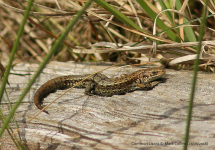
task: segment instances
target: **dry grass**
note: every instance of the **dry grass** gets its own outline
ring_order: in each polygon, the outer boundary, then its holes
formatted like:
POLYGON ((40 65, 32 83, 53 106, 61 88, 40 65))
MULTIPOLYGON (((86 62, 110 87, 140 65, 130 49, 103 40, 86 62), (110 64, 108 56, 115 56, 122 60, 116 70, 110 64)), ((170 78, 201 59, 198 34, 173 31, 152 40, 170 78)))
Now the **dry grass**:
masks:
MULTIPOLYGON (((192 43, 186 47, 183 45, 183 41, 189 42, 195 42, 195 40, 191 41, 189 40, 189 36, 184 30, 189 25, 178 26, 172 30, 175 35, 180 40, 173 41, 165 32, 157 36, 153 37, 153 33, 157 33, 163 31, 159 26, 153 28, 154 20, 141 7, 137 1, 108 1, 108 3, 115 7, 132 20, 147 33, 137 32, 120 21, 114 16, 110 24, 103 20, 106 19, 110 19, 111 15, 108 11, 95 3, 92 3, 89 11, 95 13, 95 15, 89 13, 84 15, 74 27, 71 31, 67 38, 53 57, 52 60, 65 61, 73 60, 77 62, 86 61, 106 61, 119 62, 123 60, 133 59, 132 63, 149 63, 148 57, 158 57, 166 66, 192 66, 195 58, 196 44, 192 43), (144 39, 144 35, 153 39, 156 37, 158 41, 162 41, 166 43, 172 43, 164 48, 159 48, 163 46, 158 44, 157 49, 152 44, 152 40, 148 39, 142 42, 135 47, 131 47, 131 45, 144 39), (176 44, 181 41, 182 44, 176 44), (180 31, 176 29, 180 27, 180 31), (102 42, 109 42, 107 43, 99 43, 102 42)), ((44 58, 49 51, 53 44, 77 11, 77 6, 71 1, 42 1, 40 0, 35 2, 32 12, 24 29, 24 33, 20 41, 20 45, 16 54, 16 62, 22 61, 37 62, 42 62, 44 58)), ((4 1, 0 0, 0 31, 1 41, 0 45, 1 49, 1 60, 8 60, 13 43, 16 37, 18 28, 23 17, 22 13, 25 9, 27 1, 4 1)), ((214 43, 213 41, 206 44, 202 49, 202 56, 200 68, 204 70, 208 69, 213 71, 214 63, 214 43)), ((188 5, 183 4, 181 10, 185 17, 191 19, 201 17, 201 8, 203 7, 202 3, 198 3, 194 1, 188 5)), ((213 22, 213 16, 207 19, 208 25, 205 29, 204 41, 209 41, 213 40, 215 24, 213 22)), ((170 28, 177 23, 183 23, 182 17, 176 13, 173 18, 173 24, 164 13, 160 15, 160 19, 170 28)), ((199 20, 198 21, 190 23, 189 27, 191 27, 195 37, 198 38, 199 20)), ((161 7, 158 3, 151 1, 155 8, 151 7, 154 12, 158 14, 160 12, 157 8, 161 9, 161 7)), ((79 1, 75 4, 80 6, 85 3, 79 1)), ((215 10, 214 5, 210 5, 211 10, 215 10)), ((161 45, 163 42, 156 42, 161 45)), ((173 4, 172 8, 176 9, 173 4)))

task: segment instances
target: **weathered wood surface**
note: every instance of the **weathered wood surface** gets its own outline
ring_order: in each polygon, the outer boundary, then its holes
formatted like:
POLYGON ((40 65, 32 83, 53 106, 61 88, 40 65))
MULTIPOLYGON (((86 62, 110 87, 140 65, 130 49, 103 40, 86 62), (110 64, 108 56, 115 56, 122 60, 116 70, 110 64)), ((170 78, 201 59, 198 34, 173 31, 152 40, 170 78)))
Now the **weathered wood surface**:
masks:
MULTIPOLYGON (((25 128, 20 131, 22 140, 24 141, 29 149, 47 149, 51 150, 72 149, 168 149, 182 149, 186 120, 188 102, 190 91, 192 71, 176 71, 167 69, 167 74, 163 82, 150 91, 136 91, 122 95, 115 95, 111 97, 90 96, 84 95, 84 89, 74 88, 47 109, 50 115, 42 113, 29 123, 25 128)), ((215 108, 215 74, 199 72, 198 77, 198 82, 194 105, 190 136, 190 144, 194 144, 188 149, 215 149, 215 108), (208 144, 206 145, 196 145, 198 144, 208 144)), ((83 63, 79 64, 71 62, 64 63, 56 62, 51 62, 45 69, 24 99, 22 104, 17 110, 15 116, 20 127, 36 113, 39 111, 35 106, 33 102, 33 97, 35 92, 43 83, 52 78, 59 76, 73 74, 86 74, 101 70, 110 65, 86 64, 83 63)), ((15 75, 10 75, 9 80, 11 87, 7 86, 7 90, 11 102, 15 102, 28 82, 31 76, 27 75, 23 76, 15 75)), ((13 73, 29 73, 33 74, 39 65, 22 63, 14 67, 13 73)), ((102 72, 106 75, 110 76, 133 72, 140 68, 122 68, 114 67, 102 72)), ((16 149, 6 131, 0 141, 1 145, 1 149, 16 149)), ((51 94, 43 101, 46 106, 66 90, 59 90, 51 94)), ((4 113, 8 115, 9 109, 9 105, 3 104, 1 107, 4 113)), ((11 122, 11 126, 15 131, 15 124, 11 122)), ((7 103, 5 94, 3 102, 7 103)))

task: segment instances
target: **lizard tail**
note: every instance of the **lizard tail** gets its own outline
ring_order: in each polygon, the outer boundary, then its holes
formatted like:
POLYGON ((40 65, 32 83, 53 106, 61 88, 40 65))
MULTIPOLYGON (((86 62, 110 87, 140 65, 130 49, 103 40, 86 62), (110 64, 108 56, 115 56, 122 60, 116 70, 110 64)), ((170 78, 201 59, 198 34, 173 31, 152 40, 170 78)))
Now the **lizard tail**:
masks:
MULTIPOLYGON (((44 107, 41 106, 42 102, 39 101, 42 99, 42 98, 39 93, 38 91, 37 91, 34 96, 34 102, 38 109, 42 110, 44 107)), ((45 112, 46 114, 50 114, 45 110, 42 111, 45 112)))
MULTIPOLYGON (((34 102, 38 109, 39 108, 41 110, 44 108, 41 105, 44 97, 45 97, 51 93, 51 92, 56 90, 57 89, 66 87, 66 83, 65 85, 64 82, 67 77, 66 76, 64 77, 58 77, 50 80, 43 84, 36 92, 34 96, 34 102)), ((42 111, 46 113, 49 114, 46 110, 45 110, 42 111)))

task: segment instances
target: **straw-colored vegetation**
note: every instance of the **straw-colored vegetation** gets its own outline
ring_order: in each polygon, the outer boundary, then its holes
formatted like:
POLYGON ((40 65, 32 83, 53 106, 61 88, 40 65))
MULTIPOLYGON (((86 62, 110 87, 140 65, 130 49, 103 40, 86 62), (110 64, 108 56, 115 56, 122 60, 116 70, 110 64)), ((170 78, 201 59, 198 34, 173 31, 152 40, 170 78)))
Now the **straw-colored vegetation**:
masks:
MULTIPOLYGON (((168 0, 164 2, 159 0, 157 1, 108 1, 108 3, 97 3, 93 2, 87 11, 88 13, 84 14, 75 25, 57 51, 53 56, 51 60, 66 61, 75 61, 79 62, 86 61, 107 61, 118 62, 125 60, 133 59, 132 63, 148 63, 148 56, 153 57, 158 57, 166 65, 174 66, 177 64, 185 64, 192 66, 195 58, 196 48, 199 30, 200 19, 204 2, 193 1, 181 3, 179 0, 174 5, 173 1, 168 0), (183 42, 194 42, 184 46, 183 42), (131 46, 139 42, 135 47, 131 46), (166 43, 170 45, 161 46, 166 43), (165 10, 161 14, 161 10, 165 10), (152 39, 155 39, 154 44, 152 39)), ((15 58, 18 61, 42 62, 44 58, 51 48, 53 44, 76 13, 84 5, 83 1, 76 2, 72 1, 35 1, 23 33, 15 58)), ((15 39, 18 28, 23 17, 23 13, 27 5, 27 1, 6 1, 0 0, 1 15, 0 17, 1 41, 0 45, 1 49, 1 60, 8 60, 13 43, 15 39)), ((214 54, 214 43, 212 42, 214 33, 214 17, 212 16, 207 19, 207 24, 203 41, 208 41, 201 50, 201 69, 205 69, 209 66, 213 66, 214 54)), ((212 13, 215 8, 212 2, 208 9, 212 13)), ((214 69, 210 68, 211 72, 214 69)))

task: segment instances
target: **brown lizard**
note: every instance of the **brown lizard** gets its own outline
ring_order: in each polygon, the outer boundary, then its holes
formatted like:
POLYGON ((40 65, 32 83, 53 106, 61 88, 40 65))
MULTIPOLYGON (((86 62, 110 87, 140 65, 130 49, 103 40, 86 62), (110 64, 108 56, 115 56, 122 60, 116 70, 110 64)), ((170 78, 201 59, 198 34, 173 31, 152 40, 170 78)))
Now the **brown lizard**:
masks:
MULTIPOLYGON (((114 78, 109 78, 101 73, 97 73, 91 76, 75 87, 80 88, 85 88, 85 94, 89 95, 93 95, 108 96, 126 94, 127 92, 131 92, 135 90, 150 89, 157 85, 160 81, 154 81, 160 78, 165 74, 165 70, 160 68, 150 68, 148 69, 143 69, 133 72, 134 73, 124 75, 120 77, 114 78)), ((89 76, 89 74, 87 75, 71 75, 58 77, 50 80, 43 84, 36 92, 34 96, 34 102, 36 106, 40 109, 44 109, 41 105, 44 97, 48 95, 50 93, 58 89, 63 89, 72 87, 74 85, 82 80, 88 76, 89 76)), ((48 112, 44 110, 43 111, 48 114, 48 112)))

